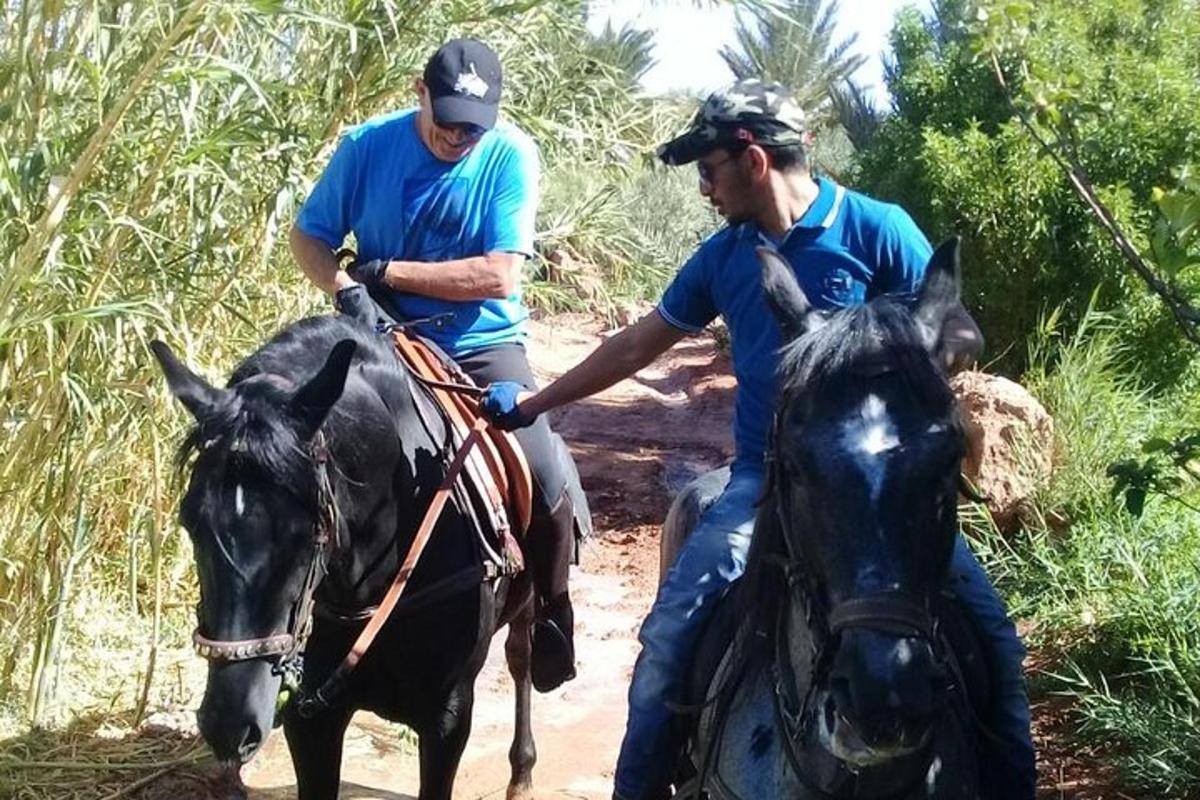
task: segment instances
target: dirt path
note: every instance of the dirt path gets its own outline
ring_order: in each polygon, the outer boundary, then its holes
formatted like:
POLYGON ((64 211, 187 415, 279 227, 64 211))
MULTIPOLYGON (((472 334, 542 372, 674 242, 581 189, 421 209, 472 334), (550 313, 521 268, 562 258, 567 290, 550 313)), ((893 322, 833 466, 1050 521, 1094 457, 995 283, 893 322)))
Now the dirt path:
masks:
MULTIPOLYGON (((538 800, 604 800, 612 795, 612 770, 624 726, 628 680, 637 650, 636 632, 653 598, 657 574, 658 527, 664 517, 670 495, 698 473, 727 461, 733 455, 729 429, 734 383, 727 362, 707 336, 681 342, 652 367, 607 392, 555 414, 552 422, 571 445, 592 505, 597 532, 572 580, 576 609, 579 677, 554 693, 534 696, 534 730, 539 757, 534 776, 538 800)), ((512 686, 503 662, 502 637, 497 637, 477 687, 474 725, 456 785, 455 798, 503 798, 508 775, 507 751, 512 737, 512 686)), ((343 800, 409 800, 417 791, 417 766, 413 741, 402 739, 398 728, 361 713, 348 731, 343 774, 343 800)), ((1077 754, 1060 741, 1064 726, 1060 709, 1035 706, 1042 775, 1040 797, 1085 800, 1126 797, 1108 788, 1096 754, 1077 754)), ((587 316, 564 315, 533 325, 530 351, 539 380, 546 381, 581 360, 605 335, 599 324, 587 316)), ((243 774, 253 800, 283 800, 294 797, 294 780, 283 737, 277 733, 243 774)))

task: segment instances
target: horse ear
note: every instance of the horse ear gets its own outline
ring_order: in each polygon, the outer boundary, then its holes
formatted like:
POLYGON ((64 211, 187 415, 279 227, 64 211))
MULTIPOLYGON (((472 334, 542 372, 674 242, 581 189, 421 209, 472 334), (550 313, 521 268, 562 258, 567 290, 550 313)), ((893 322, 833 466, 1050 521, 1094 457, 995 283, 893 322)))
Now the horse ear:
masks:
POLYGON ((158 339, 150 341, 150 347, 164 374, 171 392, 198 421, 207 415, 221 402, 224 390, 216 388, 194 373, 178 359, 168 345, 158 339))
POLYGON ((818 317, 795 277, 790 264, 771 248, 761 246, 755 248, 761 264, 761 280, 768 304, 781 327, 785 340, 791 340, 814 328, 818 317))
POLYGON ((961 307, 960 238, 953 237, 939 246, 929 260, 919 292, 914 315, 921 328, 922 337, 928 350, 932 353, 939 345, 945 319, 953 311, 961 307))
POLYGON ((314 435, 324 421, 330 409, 342 395, 349 367, 356 348, 356 343, 349 338, 340 341, 333 347, 324 364, 314 377, 298 390, 290 404, 292 412, 302 426, 302 434, 306 440, 314 435))

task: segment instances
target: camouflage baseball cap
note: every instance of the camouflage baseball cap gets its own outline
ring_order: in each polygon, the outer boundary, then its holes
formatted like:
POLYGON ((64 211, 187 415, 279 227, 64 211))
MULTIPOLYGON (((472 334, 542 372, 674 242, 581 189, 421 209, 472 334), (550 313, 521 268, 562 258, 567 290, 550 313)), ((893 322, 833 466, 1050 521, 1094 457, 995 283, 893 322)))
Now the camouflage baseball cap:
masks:
POLYGON ((658 157, 669 166, 691 163, 716 148, 732 144, 759 144, 764 146, 801 145, 805 143, 805 114, 782 84, 754 79, 743 79, 720 91, 711 94, 697 113, 686 132, 658 148, 658 157))

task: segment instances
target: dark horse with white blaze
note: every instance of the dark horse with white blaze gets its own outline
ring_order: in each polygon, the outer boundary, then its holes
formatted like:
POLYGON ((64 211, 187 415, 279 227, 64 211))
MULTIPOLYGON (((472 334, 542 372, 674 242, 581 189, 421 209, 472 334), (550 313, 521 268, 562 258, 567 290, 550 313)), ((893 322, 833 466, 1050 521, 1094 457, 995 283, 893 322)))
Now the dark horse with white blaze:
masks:
POLYGON ((535 753, 530 724, 530 634, 533 591, 524 575, 496 577, 485 568, 479 536, 461 502, 448 501, 400 604, 339 692, 319 703, 313 697, 346 654, 364 624, 364 610, 377 604, 397 573, 432 496, 445 475, 447 432, 428 395, 399 363, 389 341, 342 317, 307 318, 284 329, 237 368, 225 389, 212 386, 183 366, 162 342, 152 344, 172 392, 197 420, 181 449, 181 464, 190 464, 190 479, 180 515, 193 543, 200 588, 197 641, 210 662, 204 699, 198 713, 199 728, 219 759, 232 766, 247 762, 271 730, 284 675, 299 671, 299 649, 304 645, 299 697, 284 708, 283 723, 302 800, 330 800, 338 795, 343 736, 353 711, 362 708, 411 727, 419 736, 420 800, 448 800, 471 723, 475 681, 495 630, 508 622, 507 658, 516 686, 516 719, 509 798, 529 798, 535 753))
MULTIPOLYGON (((945 629, 962 626, 963 618, 943 594, 957 527, 957 499, 964 434, 942 366, 941 335, 946 316, 960 309, 957 241, 936 250, 917 298, 880 297, 862 306, 830 312, 813 309, 787 264, 769 250, 760 249, 767 300, 782 327, 781 388, 768 454, 767 479, 744 578, 734 587, 700 646, 689 704, 699 713, 691 721, 679 796, 719 799, 939 798, 965 800, 980 795, 975 735, 964 684, 963 652, 947 645, 945 629)), ((710 495, 720 492, 724 477, 709 474, 676 501, 664 532, 665 559, 710 495)))

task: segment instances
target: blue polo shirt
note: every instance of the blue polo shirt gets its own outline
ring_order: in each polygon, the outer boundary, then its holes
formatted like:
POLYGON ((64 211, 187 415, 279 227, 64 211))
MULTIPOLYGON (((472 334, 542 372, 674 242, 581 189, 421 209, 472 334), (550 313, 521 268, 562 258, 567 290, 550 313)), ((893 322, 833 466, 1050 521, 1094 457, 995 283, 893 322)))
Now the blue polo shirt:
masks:
MULTIPOLYGON (((499 252, 533 253, 539 170, 538 151, 531 139, 514 126, 502 121, 485 134, 465 158, 452 164, 437 159, 422 142, 416 126, 416 108, 376 117, 348 131, 297 217, 298 229, 336 249, 342 247, 347 234, 354 233, 359 258, 439 262, 499 252)), ((416 319, 452 311, 455 317, 441 328, 426 326, 420 331, 455 356, 490 345, 522 340, 527 313, 518 289, 510 298, 473 301, 451 301, 392 291, 391 302, 400 319, 416 319)))
POLYGON ((726 227, 707 238, 666 289, 657 310, 668 323, 686 332, 698 332, 720 314, 730 330, 734 371, 737 381, 734 427, 736 450, 733 471, 761 470, 778 389, 778 351, 782 343, 779 327, 767 304, 761 285, 761 267, 754 248, 763 245, 772 246, 790 263, 803 291, 817 308, 834 309, 861 304, 880 294, 916 292, 933 248, 905 210, 846 189, 826 179, 817 179, 818 195, 808 210, 779 241, 773 241, 752 222, 726 227))

